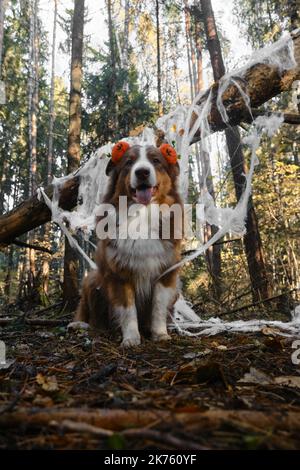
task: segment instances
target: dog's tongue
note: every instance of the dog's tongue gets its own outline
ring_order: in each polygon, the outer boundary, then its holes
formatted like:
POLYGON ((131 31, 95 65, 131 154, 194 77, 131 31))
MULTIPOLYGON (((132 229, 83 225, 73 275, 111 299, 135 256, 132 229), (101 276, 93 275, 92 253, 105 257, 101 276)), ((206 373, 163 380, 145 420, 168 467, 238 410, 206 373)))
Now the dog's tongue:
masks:
POLYGON ((152 196, 153 192, 153 188, 152 187, 148 187, 146 188, 140 189, 136 189, 136 196, 137 200, 140 204, 144 204, 146 205, 150 203, 152 196))

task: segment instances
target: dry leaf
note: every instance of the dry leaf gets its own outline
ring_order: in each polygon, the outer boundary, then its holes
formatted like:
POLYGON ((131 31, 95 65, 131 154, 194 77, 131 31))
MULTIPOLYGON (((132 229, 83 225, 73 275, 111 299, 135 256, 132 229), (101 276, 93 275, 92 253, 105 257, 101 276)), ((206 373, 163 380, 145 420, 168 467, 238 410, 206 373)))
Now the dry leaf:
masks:
POLYGON ((38 375, 37 373, 36 379, 37 383, 41 386, 44 391, 50 392, 54 392, 58 390, 59 389, 57 381, 56 376, 52 376, 46 377, 39 373, 38 375))
POLYGON ((274 378, 255 368, 250 368, 250 372, 245 374, 243 378, 238 381, 240 383, 252 383, 262 385, 277 385, 295 388, 300 388, 300 376, 280 376, 274 378))
POLYGON ((186 353, 183 357, 186 359, 193 359, 206 356, 207 355, 211 353, 212 351, 212 350, 207 348, 202 351, 198 352, 196 352, 186 353))
POLYGON ((282 376, 280 377, 276 377, 274 380, 275 383, 279 385, 286 386, 294 388, 300 388, 300 376, 282 376))
POLYGON ((267 327, 263 327, 261 331, 264 335, 269 336, 278 336, 276 335, 280 334, 280 330, 276 329, 277 328, 267 327))

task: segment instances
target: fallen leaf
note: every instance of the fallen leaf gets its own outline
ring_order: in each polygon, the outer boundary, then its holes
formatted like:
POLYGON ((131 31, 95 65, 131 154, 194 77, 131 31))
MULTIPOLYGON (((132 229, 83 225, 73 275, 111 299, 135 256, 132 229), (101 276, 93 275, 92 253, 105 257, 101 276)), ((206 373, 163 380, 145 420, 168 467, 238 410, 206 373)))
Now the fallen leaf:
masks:
POLYGON ((59 389, 57 381, 56 376, 52 375, 54 376, 45 377, 41 373, 37 374, 36 379, 37 383, 41 386, 44 391, 53 392, 57 391, 59 389))
POLYGON ((278 336, 276 335, 280 334, 280 330, 276 329, 277 328, 267 327, 263 327, 261 331, 264 335, 269 336, 278 336))
POLYGON ((245 374, 243 378, 238 381, 240 383, 252 383, 262 385, 277 385, 295 388, 300 388, 300 376, 280 376, 274 378, 255 368, 250 368, 250 372, 245 374))
POLYGON ((244 377, 238 380, 238 383, 251 383, 263 385, 267 385, 272 383, 273 379, 269 376, 263 372, 253 367, 250 367, 250 371, 249 373, 245 373, 244 377))
POLYGON ((275 383, 279 385, 286 386, 294 388, 300 388, 300 376, 282 376, 280 377, 276 377, 274 380, 275 383))
POLYGON ((204 350, 199 352, 195 352, 187 353, 183 356, 185 359, 193 359, 206 356, 207 355, 211 353, 212 351, 213 350, 207 348, 204 350))
POLYGON ((210 362, 200 363, 197 359, 183 365, 176 371, 166 371, 160 380, 170 383, 171 386, 178 383, 187 384, 210 383, 221 382, 227 384, 221 367, 219 363, 214 362, 210 362))

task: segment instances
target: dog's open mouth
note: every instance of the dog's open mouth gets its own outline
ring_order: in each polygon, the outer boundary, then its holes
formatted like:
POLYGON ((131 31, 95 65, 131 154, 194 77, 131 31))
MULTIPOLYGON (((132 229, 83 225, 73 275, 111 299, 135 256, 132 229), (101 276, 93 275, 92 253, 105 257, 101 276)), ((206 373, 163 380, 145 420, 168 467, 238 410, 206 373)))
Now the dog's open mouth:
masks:
POLYGON ((133 195, 133 199, 139 203, 141 204, 148 205, 155 194, 157 190, 157 186, 140 185, 136 188, 132 188, 133 195))

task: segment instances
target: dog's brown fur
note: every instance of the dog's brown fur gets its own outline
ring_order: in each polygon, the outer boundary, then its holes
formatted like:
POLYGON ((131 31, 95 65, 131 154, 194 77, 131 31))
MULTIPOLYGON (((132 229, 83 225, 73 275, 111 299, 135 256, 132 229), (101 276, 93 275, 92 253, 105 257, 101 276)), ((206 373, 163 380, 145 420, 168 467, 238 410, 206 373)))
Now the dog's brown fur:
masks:
MULTIPOLYGON (((114 319, 116 308, 131 308, 135 303, 137 311, 139 330, 148 337, 151 331, 151 314, 153 306, 153 292, 155 279, 151 279, 152 287, 147 297, 140 296, 137 287, 139 280, 141 265, 133 266, 122 265, 119 260, 107 255, 110 249, 118 250, 116 240, 107 239, 99 241, 96 256, 98 270, 90 273, 84 280, 82 288, 82 296, 75 320, 87 322, 94 328, 110 328, 114 319)), ((147 147, 147 158, 154 167, 158 186, 153 201, 157 204, 166 204, 170 206, 175 203, 182 204, 177 189, 177 178, 179 171, 178 164, 169 164, 164 158, 158 149, 154 147, 147 147)), ((109 185, 104 202, 112 204, 118 212, 119 202, 119 196, 127 196, 129 201, 133 203, 133 196, 130 184, 130 172, 139 155, 139 146, 132 146, 117 165, 109 162, 107 169, 110 179, 109 185)), ((171 239, 165 240, 157 240, 169 256, 169 263, 158 269, 158 277, 169 267, 180 260, 181 240, 174 238, 174 221, 171 217, 170 226, 171 239)), ((166 308, 171 309, 176 299, 177 270, 173 270, 162 277, 159 281, 161 288, 174 288, 174 295, 166 308)), ((146 253, 145 264, 148 258, 151 253, 146 253)), ((143 264, 143 258, 139 261, 143 264)))

